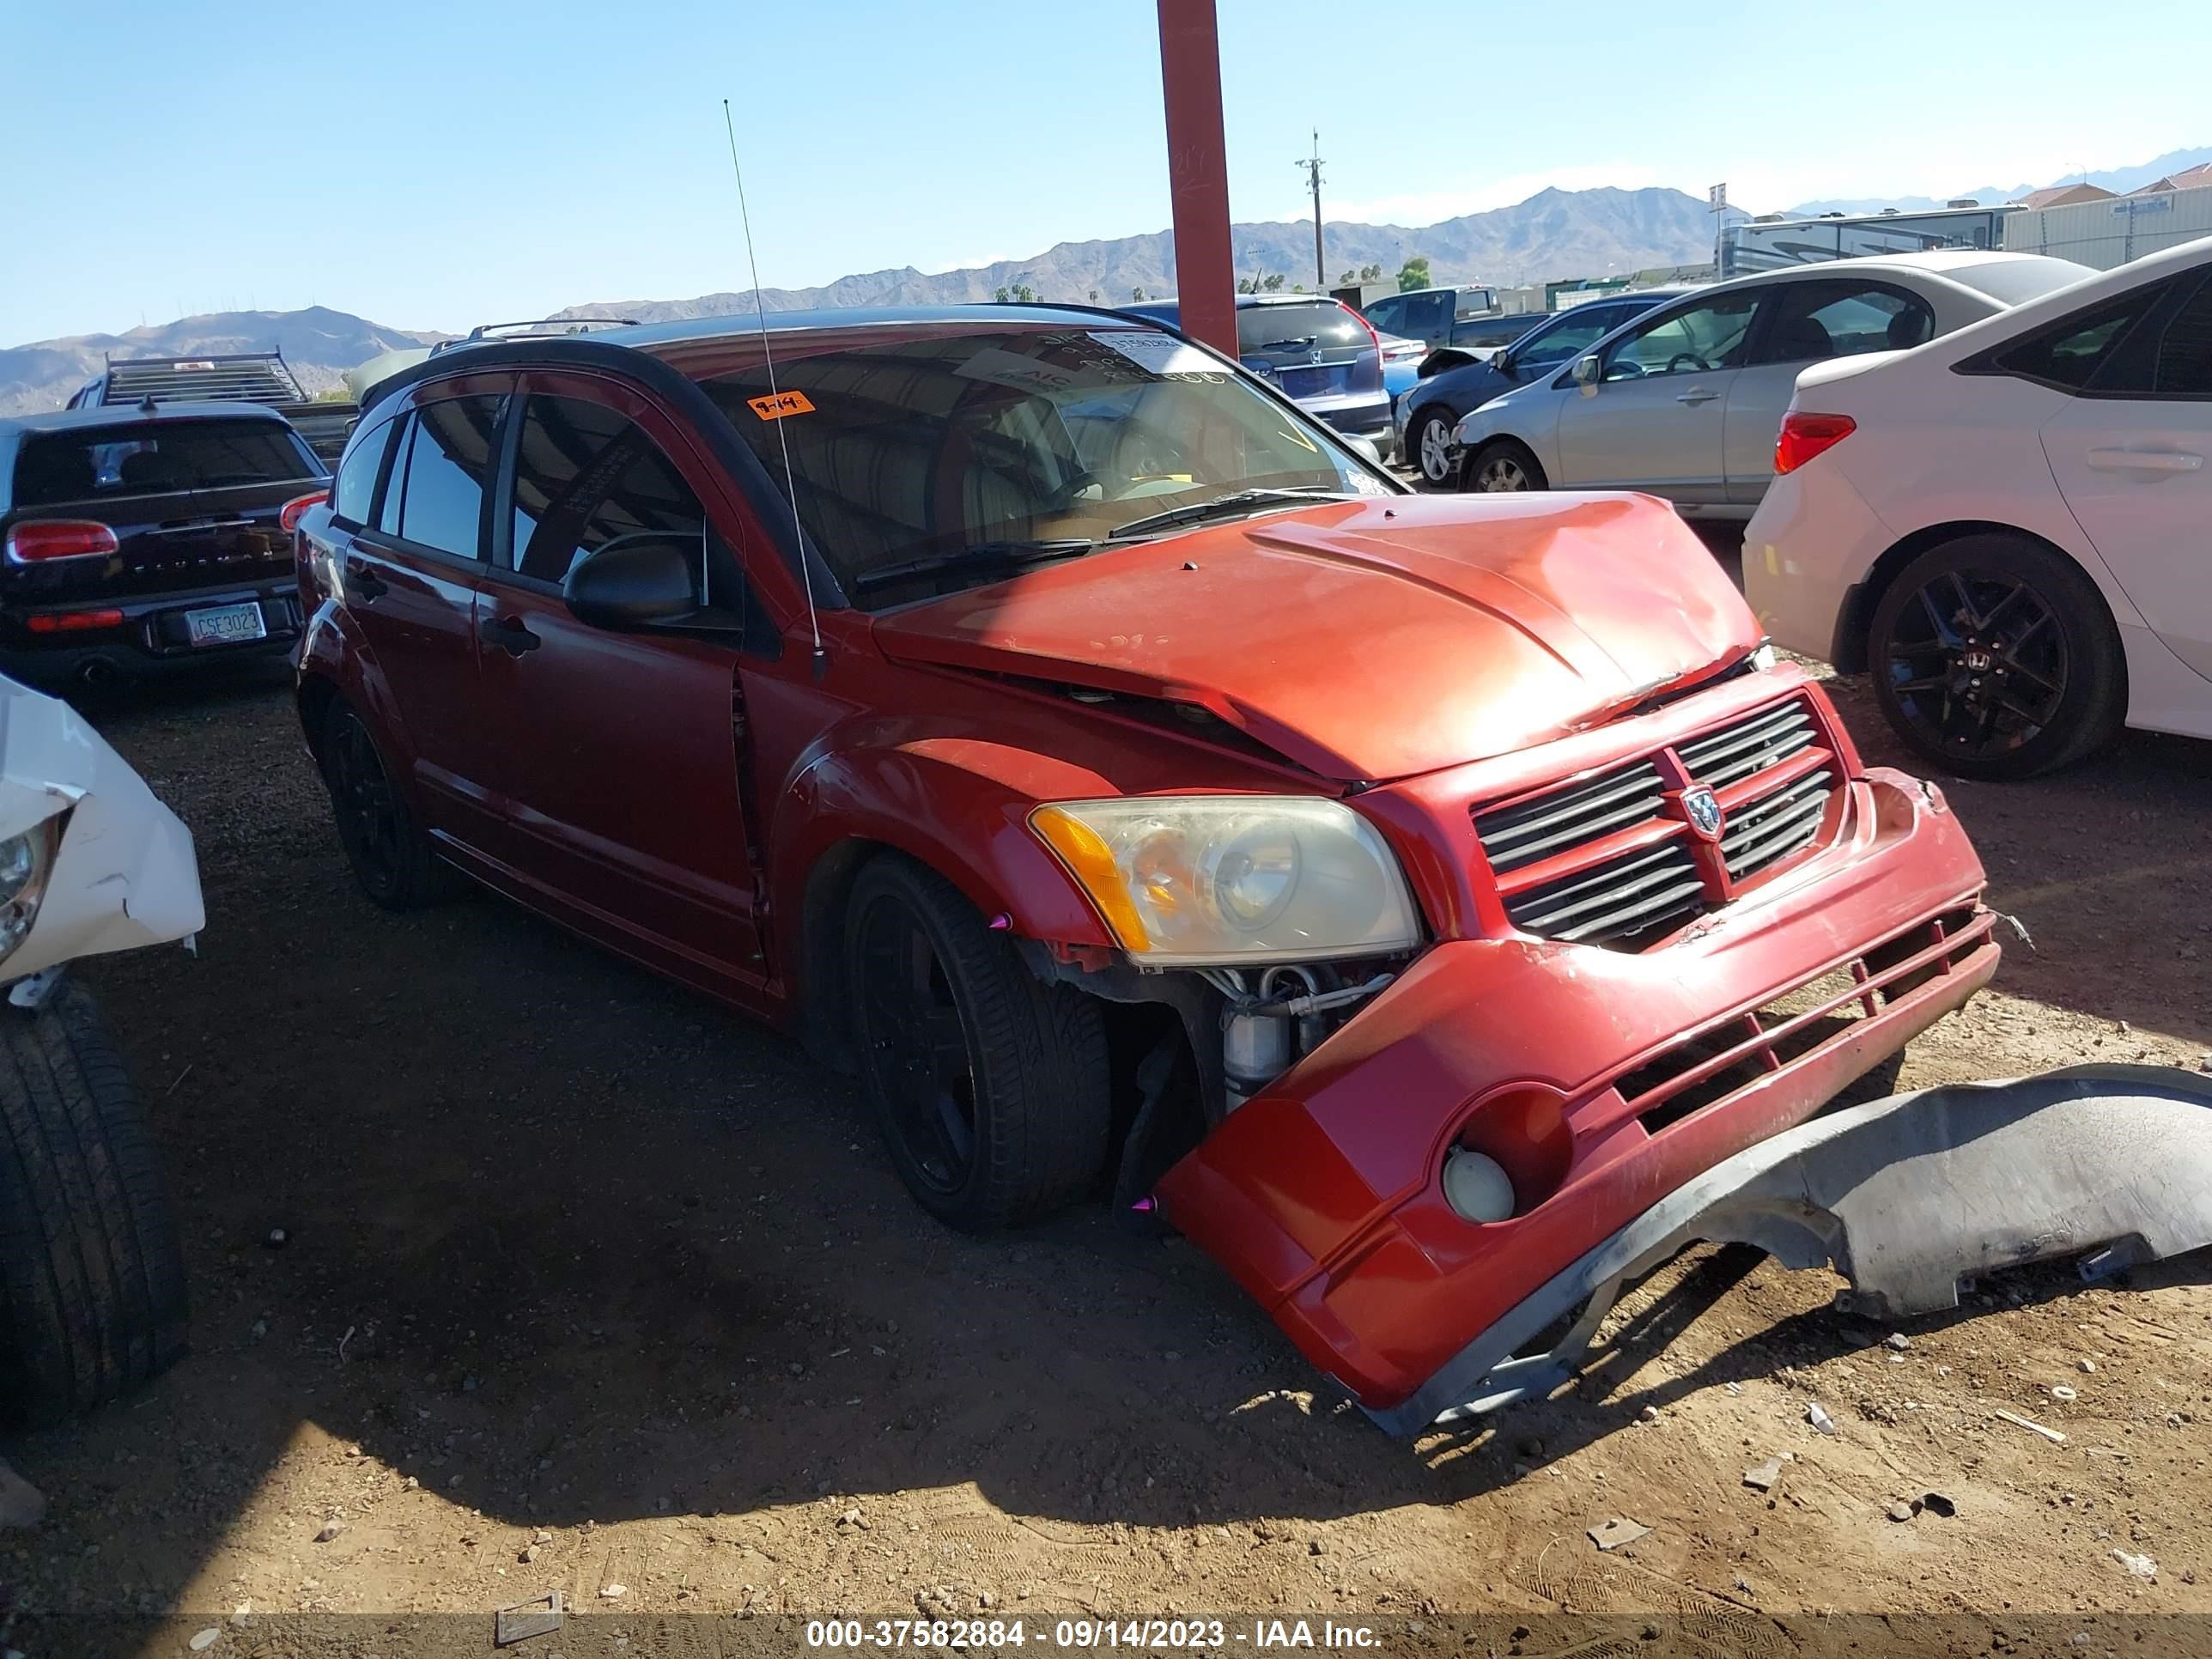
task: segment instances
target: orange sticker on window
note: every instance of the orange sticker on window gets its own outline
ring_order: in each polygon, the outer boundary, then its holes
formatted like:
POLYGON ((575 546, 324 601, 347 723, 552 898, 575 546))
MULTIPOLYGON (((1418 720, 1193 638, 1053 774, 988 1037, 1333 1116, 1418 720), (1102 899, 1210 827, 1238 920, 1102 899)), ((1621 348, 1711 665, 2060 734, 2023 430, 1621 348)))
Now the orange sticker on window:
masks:
POLYGON ((793 391, 749 399, 749 405, 763 421, 770 421, 814 411, 815 406, 804 392, 793 391))

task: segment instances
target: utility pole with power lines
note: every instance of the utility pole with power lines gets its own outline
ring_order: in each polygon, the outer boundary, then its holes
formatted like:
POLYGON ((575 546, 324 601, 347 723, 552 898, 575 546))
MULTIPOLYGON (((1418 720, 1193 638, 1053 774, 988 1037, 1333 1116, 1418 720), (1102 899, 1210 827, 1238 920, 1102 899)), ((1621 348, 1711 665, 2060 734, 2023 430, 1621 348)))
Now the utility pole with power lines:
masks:
POLYGON ((1322 158, 1318 155, 1318 134, 1316 129, 1313 133, 1313 152, 1310 157, 1293 164, 1308 172, 1313 204, 1316 291, 1326 293, 1328 289, 1324 249, 1321 194, 1322 158))

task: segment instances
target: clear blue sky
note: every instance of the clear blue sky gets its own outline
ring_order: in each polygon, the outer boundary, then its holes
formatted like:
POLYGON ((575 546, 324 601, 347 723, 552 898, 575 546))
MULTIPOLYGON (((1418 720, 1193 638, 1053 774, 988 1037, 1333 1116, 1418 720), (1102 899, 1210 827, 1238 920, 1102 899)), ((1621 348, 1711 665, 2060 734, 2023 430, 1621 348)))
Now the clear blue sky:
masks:
MULTIPOLYGON (((765 282, 794 287, 890 265, 937 270, 1168 224, 1154 7, 1145 0, 878 2, 503 1, 0 0, 6 141, 0 183, 0 346, 225 308, 328 305, 400 327, 456 328, 592 300, 673 297, 747 286, 719 100, 737 108, 765 282)), ((1602 0, 1565 11, 1443 3, 1358 7, 1314 0, 1220 0, 1233 210, 1239 219, 1291 219, 1306 209, 1294 161, 1319 125, 1331 216, 1423 223, 1560 185, 1730 183, 1733 198, 1759 210, 1820 196, 1944 193, 2134 162, 2212 139, 2212 7, 2157 0, 2015 0, 2000 9, 1942 0, 1814 6, 1710 0, 1689 9, 1602 0)))

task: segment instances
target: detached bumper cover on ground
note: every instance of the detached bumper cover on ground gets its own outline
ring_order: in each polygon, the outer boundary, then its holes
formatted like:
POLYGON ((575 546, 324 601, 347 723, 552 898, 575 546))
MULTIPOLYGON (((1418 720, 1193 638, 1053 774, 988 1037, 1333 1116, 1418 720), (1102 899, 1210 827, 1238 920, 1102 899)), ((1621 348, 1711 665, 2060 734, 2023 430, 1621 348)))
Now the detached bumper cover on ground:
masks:
POLYGON ((1899 1095, 1810 1121, 1728 1159, 1661 1201, 1509 1310, 1399 1407, 1371 1413, 1388 1428, 1404 1434, 1547 1393, 1574 1375, 1620 1290, 1695 1242, 1753 1243, 1793 1269, 1831 1266, 1852 1282, 1857 1307, 1891 1319, 1956 1307, 1960 1280, 2031 1262, 2091 1252, 2084 1273, 2111 1271, 2212 1245, 2212 1079, 2150 1066, 2084 1066, 2020 1080, 1954 1085, 1899 1095), (1583 1315, 1563 1337, 1535 1354, 1514 1355, 1577 1307, 1583 1315))

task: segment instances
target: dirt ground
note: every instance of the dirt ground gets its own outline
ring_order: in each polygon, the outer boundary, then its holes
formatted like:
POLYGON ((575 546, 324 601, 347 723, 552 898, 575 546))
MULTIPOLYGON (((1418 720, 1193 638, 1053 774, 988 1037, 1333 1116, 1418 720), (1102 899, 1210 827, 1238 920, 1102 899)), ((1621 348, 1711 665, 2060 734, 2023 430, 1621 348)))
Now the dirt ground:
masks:
MULTIPOLYGON (((1950 1316, 1889 1332, 1827 1311, 1837 1279, 1709 1255, 1664 1272, 1638 1296, 1639 1331, 1577 1390, 1462 1434, 1394 1443, 1324 1389, 1256 1309, 1200 1253, 1090 1211, 1010 1238, 970 1240, 932 1224, 899 1188, 854 1091, 795 1049, 486 896, 404 920, 374 911, 349 883, 281 684, 179 690, 101 723, 196 833, 210 915, 198 960, 169 949, 87 964, 149 1098, 181 1215, 196 1300, 193 1352, 146 1396, 79 1425, 0 1444, 52 1502, 43 1525, 0 1538, 10 1644, 39 1656, 41 1620, 74 1612, 483 1611, 558 1586, 574 1606, 637 1611, 1539 1612, 1593 1590, 1600 1568, 1623 1607, 1701 1598, 1753 1611, 2212 1610, 2212 1299, 2199 1257, 2088 1289, 2063 1267, 2022 1276, 1950 1316), (1583 1529, 1618 1516, 1652 1528, 1629 1551, 1598 1555, 1583 1529), (1958 1510, 1893 1522, 1888 1506, 1933 1490, 1958 1510), (1771 1498, 1744 1487, 1747 1468, 1793 1454, 1771 1498), (2064 1432, 2063 1447, 1993 1416, 2001 1407, 2064 1432), (2114 1551, 2154 1559, 2154 1579, 2131 1573, 2114 1551), (1833 1416, 1832 1438, 1807 1424, 1808 1399, 1833 1416)), ((2026 924, 1991 993, 1912 1046, 1906 1086, 2107 1059, 2200 1065, 2212 1048, 2212 747, 2137 737, 2096 763, 2030 787, 1950 787, 1992 872, 1994 902, 2026 924)), ((1840 685, 1842 707, 1873 758, 1901 760, 1860 685, 1840 685)))

